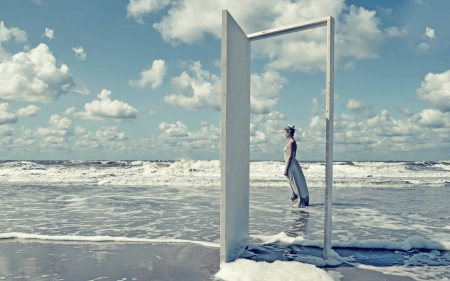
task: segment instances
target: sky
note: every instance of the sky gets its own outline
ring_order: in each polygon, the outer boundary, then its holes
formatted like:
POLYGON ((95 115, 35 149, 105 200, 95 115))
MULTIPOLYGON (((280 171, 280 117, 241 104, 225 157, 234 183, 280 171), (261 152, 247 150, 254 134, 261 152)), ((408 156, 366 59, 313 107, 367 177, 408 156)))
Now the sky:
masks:
MULTIPOLYGON (((450 159, 450 23, 448 15, 450 0, 349 1, 339 0, 100 0, 0 0, 0 160, 137 160, 220 159, 221 47, 221 11, 227 9, 247 34, 327 16, 334 16, 336 25, 335 56, 334 159, 340 161, 433 161, 450 159)), ((283 160, 284 129, 287 125, 296 125, 297 159, 304 161, 323 161, 325 157, 325 91, 326 27, 251 42, 251 160, 283 160)))

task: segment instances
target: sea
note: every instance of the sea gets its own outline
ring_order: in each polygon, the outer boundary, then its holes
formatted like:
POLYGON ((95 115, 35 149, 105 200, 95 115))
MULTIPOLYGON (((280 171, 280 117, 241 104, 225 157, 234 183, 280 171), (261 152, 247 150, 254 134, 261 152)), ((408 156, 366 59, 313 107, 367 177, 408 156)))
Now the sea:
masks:
MULTIPOLYGON (((219 244, 220 188, 220 160, 207 161, 182 159, 171 161, 0 161, 0 239, 25 239, 67 241, 114 241, 118 243, 154 241, 188 241, 208 246, 219 244)), ((373 248, 407 251, 417 248, 425 251, 408 257, 423 266, 417 270, 405 262, 392 270, 393 274, 411 277, 415 280, 450 280, 450 161, 422 161, 418 162, 398 161, 381 162, 363 161, 333 162, 333 243, 342 247, 373 248)), ((325 162, 300 162, 307 181, 310 194, 310 206, 301 209, 292 207, 288 183, 283 174, 284 163, 280 161, 251 161, 250 166, 250 239, 252 243, 266 242, 274 238, 279 242, 294 240, 303 245, 320 245, 319 241, 323 241, 324 224, 325 162)))

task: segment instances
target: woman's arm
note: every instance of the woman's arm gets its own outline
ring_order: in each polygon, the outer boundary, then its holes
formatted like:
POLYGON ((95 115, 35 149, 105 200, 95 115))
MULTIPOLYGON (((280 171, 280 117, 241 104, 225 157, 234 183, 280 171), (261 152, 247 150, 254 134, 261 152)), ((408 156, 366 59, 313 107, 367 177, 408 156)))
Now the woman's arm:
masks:
POLYGON ((293 141, 290 141, 288 144, 289 155, 287 159, 286 159, 284 175, 286 176, 288 175, 288 171, 293 155, 293 141))

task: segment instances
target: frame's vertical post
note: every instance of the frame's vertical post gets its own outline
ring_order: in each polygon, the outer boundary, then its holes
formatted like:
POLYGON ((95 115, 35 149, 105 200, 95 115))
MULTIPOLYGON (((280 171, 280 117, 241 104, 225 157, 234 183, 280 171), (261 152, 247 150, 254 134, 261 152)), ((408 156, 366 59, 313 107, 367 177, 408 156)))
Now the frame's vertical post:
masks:
POLYGON ((325 214, 324 237, 324 258, 326 259, 330 258, 332 234, 332 195, 333 173, 333 136, 334 102, 334 18, 331 16, 327 22, 327 57, 326 90, 326 154, 325 177, 325 183, 326 187, 325 194, 325 214))
POLYGON ((225 9, 222 13, 222 92, 221 115, 221 188, 220 231, 220 262, 230 262, 236 260, 236 253, 240 246, 248 242, 249 228, 249 182, 250 148, 250 42, 247 36, 228 12, 225 9))

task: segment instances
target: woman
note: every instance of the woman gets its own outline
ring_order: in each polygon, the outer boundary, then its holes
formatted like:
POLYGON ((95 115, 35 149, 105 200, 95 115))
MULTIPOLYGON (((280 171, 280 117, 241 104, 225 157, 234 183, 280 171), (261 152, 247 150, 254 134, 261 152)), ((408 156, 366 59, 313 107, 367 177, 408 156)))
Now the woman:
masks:
POLYGON ((289 141, 284 149, 285 168, 284 173, 288 180, 292 191, 291 199, 293 202, 293 206, 298 207, 303 207, 309 205, 309 194, 304 175, 300 166, 298 162, 295 157, 296 155, 297 145, 294 136, 295 130, 295 126, 289 126, 285 128, 285 137, 289 139, 289 141))

